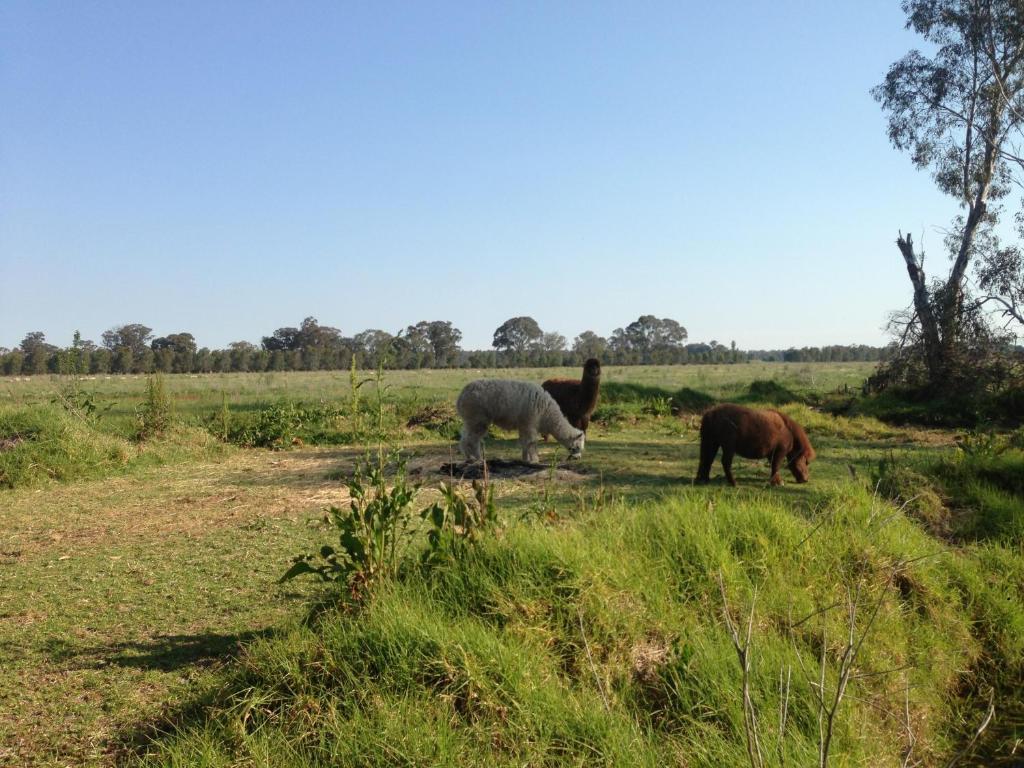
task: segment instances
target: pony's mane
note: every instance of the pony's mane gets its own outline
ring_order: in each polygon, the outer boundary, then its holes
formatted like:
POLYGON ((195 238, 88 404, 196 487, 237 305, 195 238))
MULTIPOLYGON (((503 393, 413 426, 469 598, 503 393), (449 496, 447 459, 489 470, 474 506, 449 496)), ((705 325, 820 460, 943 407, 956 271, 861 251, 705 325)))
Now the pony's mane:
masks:
POLYGON ((801 454, 805 456, 808 462, 812 461, 816 455, 815 451, 805 431, 801 426, 788 416, 780 411, 775 411, 780 415, 793 437, 795 443, 799 444, 801 454))

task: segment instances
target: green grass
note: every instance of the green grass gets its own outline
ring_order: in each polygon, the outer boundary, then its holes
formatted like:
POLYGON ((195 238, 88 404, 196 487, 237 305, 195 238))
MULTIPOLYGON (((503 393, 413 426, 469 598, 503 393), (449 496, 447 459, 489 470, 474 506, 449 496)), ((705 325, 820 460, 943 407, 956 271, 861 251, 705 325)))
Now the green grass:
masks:
POLYGON ((206 430, 179 424, 156 439, 142 441, 135 439, 118 427, 108 422, 86 419, 57 405, 47 403, 28 407, 0 406, 0 438, 11 442, 0 453, 0 488, 39 485, 51 480, 64 481, 103 477, 142 467, 211 457, 224 450, 206 430))
MULTIPOLYGON (((959 684, 956 670, 978 666, 985 647, 972 631, 977 596, 964 587, 980 573, 977 559, 950 551, 937 558, 934 541, 908 519, 884 520, 871 493, 849 489, 829 493, 826 507, 799 513, 769 494, 721 499, 712 492, 677 494, 640 505, 613 504, 577 517, 570 524, 513 526, 449 569, 425 573, 413 567, 358 611, 326 611, 309 626, 296 626, 254 645, 181 722, 177 733, 150 746, 144 765, 279 765, 665 765, 685 759, 688 765, 729 766, 746 764, 739 665, 720 616, 723 608, 715 575, 721 571, 736 619, 742 623, 756 590, 753 681, 765 752, 796 766, 816 759, 817 723, 812 688, 822 636, 830 638, 828 686, 835 686, 835 645, 847 632, 843 607, 800 621, 855 591, 861 615, 857 630, 866 637, 835 737, 840 764, 898 764, 906 745, 899 723, 907 685, 919 757, 933 762, 958 741, 958 711, 948 695, 959 684), (794 670, 787 731, 778 738, 779 672, 794 670)), ((1004 649, 1003 662, 1018 658, 1024 648, 1019 638, 1004 649)), ((1011 619, 1023 617, 1018 603, 1011 619)))
MULTIPOLYGON (((602 371, 603 385, 622 383, 659 388, 671 392, 687 387, 719 399, 733 399, 745 395, 753 381, 771 381, 796 393, 829 392, 845 388, 857 390, 875 367, 870 363, 755 363, 738 365, 678 366, 609 366, 602 371)), ((179 418, 200 420, 217 412, 225 394, 232 409, 244 410, 285 399, 290 401, 339 403, 348 401, 351 391, 348 371, 325 372, 288 372, 241 374, 197 374, 166 376, 165 382, 179 418)), ((422 404, 454 396, 468 381, 483 377, 523 379, 540 382, 549 377, 579 376, 579 370, 568 368, 542 369, 470 369, 385 372, 390 397, 422 404)), ((95 394, 98 405, 111 406, 109 417, 127 425, 145 396, 146 376, 100 376, 83 378, 81 388, 95 394)), ((58 375, 16 378, 0 377, 0 405, 33 405, 50 401, 65 382, 58 375)), ((373 398, 373 383, 363 386, 363 397, 373 398)), ((359 371, 360 380, 372 378, 373 372, 359 371)))
MULTIPOLYGON (((834 686, 848 590, 857 595, 859 633, 878 604, 837 726, 834 765, 899 765, 906 745, 905 704, 908 683, 916 756, 937 765, 967 740, 994 688, 999 712, 968 764, 992 764, 1024 735, 1024 565, 1019 448, 958 450, 952 432, 895 427, 866 416, 828 416, 813 405, 842 387, 858 387, 868 366, 769 365, 606 369, 604 398, 588 435, 581 481, 554 475, 494 482, 500 521, 468 558, 424 571, 414 556, 358 610, 343 609, 312 582, 275 583, 294 555, 331 541, 322 509, 347 503, 344 484, 363 448, 381 438, 404 447, 412 475, 426 484, 419 506, 436 499, 437 468, 450 459, 458 424, 450 405, 460 385, 482 374, 540 380, 565 370, 387 372, 384 409, 377 411, 373 384, 362 386, 355 414, 347 374, 264 374, 166 378, 176 424, 165 437, 140 442, 132 436, 145 379, 86 382, 107 414, 89 423, 50 403, 60 380, 0 381, 0 439, 16 431, 29 439, 0 455, 0 467, 20 466, 16 487, 0 493, 0 765, 154 765, 746 765, 739 668, 725 625, 716 575, 721 571, 734 620, 745 620, 756 588, 752 688, 768 764, 813 765, 817 754, 817 715, 805 667, 816 668, 825 631, 828 687, 834 686), (768 489, 765 462, 737 460, 738 489, 726 488, 716 466, 711 486, 695 489, 700 405, 705 398, 779 407, 805 425, 819 455, 807 484, 768 489), (258 425, 275 450, 227 447, 213 437, 225 392, 231 429, 258 425), (792 668, 789 727, 778 740, 778 674, 792 668), (943 517, 935 524, 905 499, 928 487, 943 517), (904 473, 875 492, 879 466, 886 461, 904 473)), ((515 436, 502 432, 487 443, 490 456, 518 457, 515 436)), ((565 450, 552 442, 541 449, 545 460, 562 460, 565 450)))

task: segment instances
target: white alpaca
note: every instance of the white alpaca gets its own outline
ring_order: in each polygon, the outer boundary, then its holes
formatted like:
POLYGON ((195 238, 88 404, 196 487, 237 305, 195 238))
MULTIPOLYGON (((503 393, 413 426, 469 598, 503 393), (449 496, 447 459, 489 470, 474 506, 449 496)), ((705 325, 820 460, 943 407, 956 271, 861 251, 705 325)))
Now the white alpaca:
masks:
POLYGON ((537 463, 539 458, 537 444, 540 433, 553 435, 570 452, 570 457, 579 457, 584 449, 585 433, 573 427, 565 418, 555 400, 537 384, 523 381, 484 379, 467 383, 457 399, 456 408, 463 421, 460 449, 468 461, 483 460, 482 443, 489 426, 493 423, 508 430, 517 429, 524 462, 537 463))

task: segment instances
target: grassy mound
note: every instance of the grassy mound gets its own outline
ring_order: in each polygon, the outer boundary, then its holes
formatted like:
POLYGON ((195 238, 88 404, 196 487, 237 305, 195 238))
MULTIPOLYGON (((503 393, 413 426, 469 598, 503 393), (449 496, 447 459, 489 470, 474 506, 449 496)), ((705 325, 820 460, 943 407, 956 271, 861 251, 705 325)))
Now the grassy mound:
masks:
POLYGON ((101 477, 124 470, 130 466, 177 460, 187 456, 206 455, 217 452, 215 441, 203 430, 176 425, 160 438, 141 443, 56 405, 0 408, 0 489, 38 485, 49 480, 63 481, 101 477))
POLYGON ((967 454, 945 460, 933 466, 931 472, 950 499, 950 505, 957 513, 957 534, 959 538, 971 540, 995 540, 1020 546, 1024 543, 1024 449, 1007 449, 996 453, 967 454))
POLYGON ((745 395, 738 399, 743 402, 754 403, 761 403, 775 405, 783 405, 791 403, 800 403, 805 402, 805 398, 773 380, 756 380, 751 382, 745 395))
POLYGON ((599 405, 593 420, 600 422, 611 422, 625 418, 647 415, 662 416, 685 413, 700 413, 718 402, 713 397, 695 389, 684 387, 674 391, 657 386, 622 382, 614 382, 602 385, 599 405))
MULTIPOLYGON (((492 765, 746 765, 742 671, 723 617, 726 611, 742 629, 753 606, 749 685, 762 749, 772 762, 817 764, 819 706, 815 687, 823 657, 826 701, 836 690, 854 609, 855 671, 837 715, 832 749, 839 765, 899 765, 907 746, 907 723, 915 736, 914 756, 932 764, 955 749, 975 722, 976 704, 956 694, 986 681, 990 670, 1019 671, 1024 653, 1024 595, 1007 580, 1020 577, 1018 558, 994 544, 957 552, 943 548, 914 521, 860 488, 828 491, 814 512, 800 513, 776 495, 748 498, 699 491, 671 496, 638 506, 613 503, 554 525, 520 523, 487 536, 456 561, 429 569, 409 562, 396 580, 380 584, 361 608, 329 608, 313 621, 252 645, 194 707, 180 716, 170 734, 150 743, 134 761, 151 766, 492 765), (788 713, 781 738, 778 725, 783 699, 788 713), (792 678, 788 697, 780 692, 780 676, 792 678)), ((1008 735, 993 731, 982 738, 981 750, 997 748, 1008 735)))

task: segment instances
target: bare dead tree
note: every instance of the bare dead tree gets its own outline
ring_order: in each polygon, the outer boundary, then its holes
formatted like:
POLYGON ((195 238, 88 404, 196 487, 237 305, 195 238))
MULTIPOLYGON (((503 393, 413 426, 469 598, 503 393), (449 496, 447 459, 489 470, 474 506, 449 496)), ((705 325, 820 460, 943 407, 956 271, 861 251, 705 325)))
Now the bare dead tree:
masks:
POLYGON ((913 318, 931 385, 943 385, 952 370, 953 351, 958 342, 965 299, 965 279, 969 268, 978 258, 978 232, 995 224, 999 211, 991 205, 1009 194, 1014 169, 1024 172, 1024 158, 1014 150, 1013 139, 1024 134, 1024 10, 1019 0, 904 0, 907 24, 935 48, 931 57, 914 50, 892 65, 883 82, 872 91, 888 116, 888 136, 895 147, 909 152, 916 166, 930 169, 939 188, 957 201, 967 213, 954 221, 954 236, 949 241, 952 263, 947 275, 930 283, 924 271, 924 254, 916 252, 912 236, 898 233, 897 243, 913 288, 913 318))

